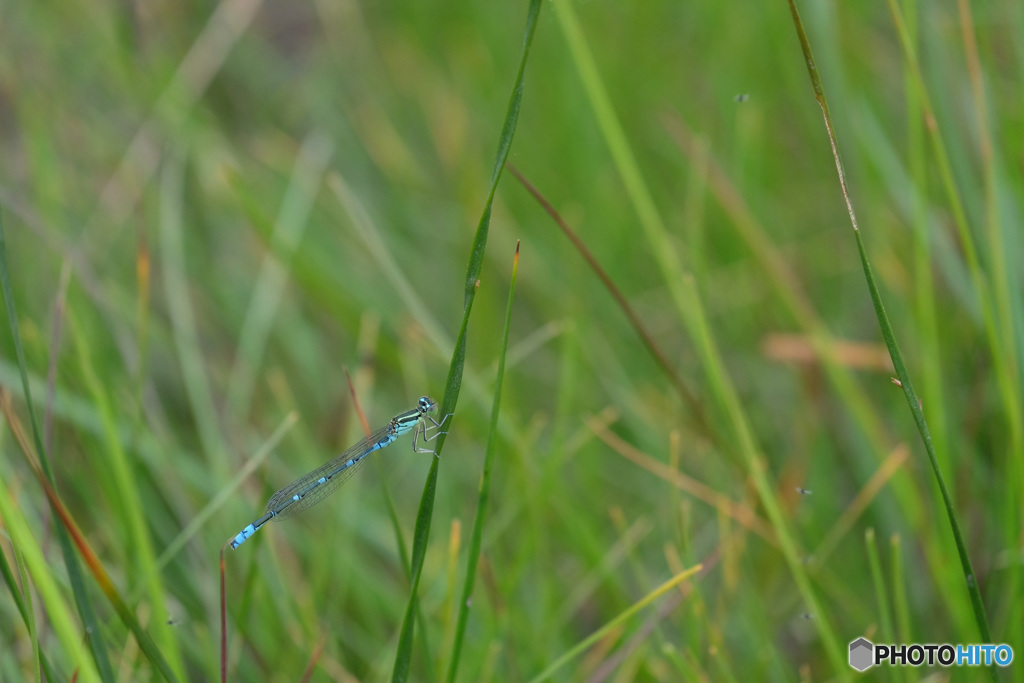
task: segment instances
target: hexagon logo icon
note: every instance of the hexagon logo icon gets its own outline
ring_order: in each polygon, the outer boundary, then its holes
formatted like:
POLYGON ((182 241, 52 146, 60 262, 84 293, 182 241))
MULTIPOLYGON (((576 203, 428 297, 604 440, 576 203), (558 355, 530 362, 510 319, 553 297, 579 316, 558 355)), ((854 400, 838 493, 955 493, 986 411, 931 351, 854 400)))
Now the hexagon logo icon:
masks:
POLYGON ((862 636, 849 644, 849 663, 851 667, 861 672, 864 671, 873 665, 873 644, 862 636))

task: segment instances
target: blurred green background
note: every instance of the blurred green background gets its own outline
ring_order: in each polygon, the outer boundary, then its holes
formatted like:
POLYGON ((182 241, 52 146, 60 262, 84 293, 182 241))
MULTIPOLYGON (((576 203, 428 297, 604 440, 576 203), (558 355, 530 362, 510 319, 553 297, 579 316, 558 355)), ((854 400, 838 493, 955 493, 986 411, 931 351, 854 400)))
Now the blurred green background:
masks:
MULTIPOLYGON (((524 681, 683 568, 703 562, 705 571, 616 629, 556 675, 556 680, 828 680, 847 677, 845 644, 861 635, 878 642, 980 642, 945 511, 880 335, 821 118, 786 3, 556 2, 544 4, 527 66, 523 105, 510 159, 574 228, 632 305, 706 412, 699 419, 572 244, 511 173, 501 179, 469 334, 464 388, 440 466, 438 496, 423 574, 412 680, 437 680, 450 658, 451 626, 475 509, 515 243, 522 243, 492 494, 459 679, 524 681), (593 105, 559 13, 572 10, 668 239, 651 240, 593 105), (786 527, 769 520, 717 384, 734 387, 786 527), (670 292, 691 277, 727 379, 716 378, 670 292), (786 562, 776 537, 791 538, 802 561, 786 562), (678 257, 675 273, 657 265, 666 250, 678 257), (809 581, 817 606, 793 582, 796 574, 809 581)), ((442 389, 462 311, 466 267, 520 53, 527 3, 117 3, 6 3, 0 25, 0 210, 35 406, 64 503, 117 586, 182 680, 214 680, 219 664, 219 547, 260 513, 269 495, 362 436, 344 373, 347 367, 372 427, 442 389), (273 450, 260 450, 291 413, 299 418, 273 450)), ((805 2, 800 7, 835 121, 852 198, 889 316, 919 392, 986 603, 993 639, 1021 650, 1022 332, 1021 248, 1024 10, 1017 1, 913 3, 899 5, 917 47, 935 128, 952 168, 950 194, 889 5, 805 2)), ((381 680, 389 676, 409 586, 384 492, 391 496, 406 547, 429 462, 403 441, 382 453, 329 502, 261 533, 226 558, 228 663, 231 680, 332 680, 381 680)), ((50 624, 78 618, 46 499, 5 420, 0 440, 0 498, 24 520, 58 587, 58 602, 43 601, 4 520, 2 552, 16 577, 0 599, 0 680, 32 680, 39 671, 32 638, 11 594, 30 585, 38 645, 63 679, 95 673, 50 624)), ((85 578, 117 680, 150 680, 157 675, 90 575, 85 578)), ((29 422, 9 328, 2 326, 0 379, 25 430, 29 422)), ((916 680, 925 670, 883 670, 879 679, 916 680)), ((1004 679, 1024 680, 1019 664, 1004 679)))

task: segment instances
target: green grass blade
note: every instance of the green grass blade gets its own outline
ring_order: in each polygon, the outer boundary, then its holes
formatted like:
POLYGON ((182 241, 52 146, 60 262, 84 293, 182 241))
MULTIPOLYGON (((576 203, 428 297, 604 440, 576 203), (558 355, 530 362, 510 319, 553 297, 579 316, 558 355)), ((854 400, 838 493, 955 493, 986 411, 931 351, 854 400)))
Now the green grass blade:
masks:
MULTIPOLYGON (((937 322, 937 291, 932 266, 932 241, 929 234, 928 218, 927 183, 928 165, 924 125, 925 116, 917 88, 907 88, 906 96, 907 116, 907 146, 908 170, 917 191, 912 193, 912 208, 914 243, 914 312, 922 343, 921 353, 922 381, 921 392, 924 403, 930 407, 933 441, 941 464, 948 467, 949 459, 948 430, 944 398, 942 363, 939 347, 941 337, 937 322)), ((908 38, 917 44, 917 0, 906 0, 908 38)), ((904 70, 907 83, 912 79, 912 69, 905 65, 904 70)))
MULTIPOLYGON (((92 549, 75 523, 72 516, 32 455, 32 451, 19 420, 14 414, 6 393, 0 395, 0 407, 17 438, 25 459, 32 469, 60 523, 57 527, 64 529, 99 586, 127 628, 135 635, 139 648, 166 681, 172 682, 177 680, 168 663, 150 636, 140 624, 133 611, 119 591, 97 555, 92 549)), ((43 554, 32 537, 23 533, 21 547, 37 553, 41 559, 43 554), (25 545, 31 539, 31 546, 25 545)), ((50 601, 51 619, 60 617, 67 618, 61 601, 50 601)), ((37 569, 35 577, 37 582, 48 580, 49 566, 43 561, 41 569, 37 569)), ((12 517, 12 507, 9 501, 0 501, 0 516, 12 517)), ((7 489, 0 487, 0 497, 10 498, 7 489)), ((24 524, 23 518, 18 517, 16 521, 24 524)), ((77 638, 73 649, 77 651, 78 643, 77 638)))
MULTIPOLYGON (((1012 251, 1012 244, 1006 240, 1000 218, 998 187, 1005 180, 998 177, 996 158, 990 134, 986 97, 969 3, 959 2, 961 24, 975 109, 984 192, 985 231, 988 241, 988 258, 983 260, 968 218, 967 203, 956 183, 953 166, 922 73, 912 32, 916 24, 907 21, 896 0, 889 0, 889 6, 904 53, 910 84, 924 113, 938 173, 957 231, 957 235, 983 321, 993 370, 991 374, 998 389, 1010 443, 1005 463, 1008 473, 1003 477, 1005 509, 1010 511, 1003 526, 1004 543, 1009 547, 1020 547, 1020 527, 1021 491, 1024 486, 1024 422, 1019 418, 1024 412, 1024 394, 1021 384, 1018 337, 1021 321, 1015 315, 1009 290, 1015 286, 1006 268, 1006 254, 1012 251)), ((1019 596, 1023 582, 1021 562, 1008 567, 1007 595, 1019 596)), ((985 620, 986 626, 980 628, 982 635, 988 631, 987 620, 979 590, 971 590, 971 598, 976 620, 985 620)), ((1011 618, 1009 636, 1018 641, 1021 631, 1021 619, 1011 618)), ((968 577, 969 587, 977 582, 971 572, 968 577)), ((952 499, 944 490, 942 497, 952 499)), ((936 450, 932 444, 930 453, 936 450)))
POLYGON ((815 615, 814 623, 832 665, 841 676, 849 673, 846 661, 827 614, 820 607, 795 539, 788 525, 775 486, 769 481, 767 468, 758 446, 751 423, 717 346, 695 280, 685 269, 669 234, 613 106, 570 0, 555 0, 556 15, 597 121, 638 219, 665 286, 692 341, 709 384, 709 390, 726 416, 740 454, 770 520, 778 535, 779 545, 795 583, 810 612, 815 615))
POLYGON ((507 168, 544 209, 560 228, 607 290, 628 320, 639 338, 655 361, 676 388, 680 396, 686 403, 700 430, 710 439, 715 440, 719 439, 719 434, 711 428, 705 410, 696 393, 686 382, 672 364, 636 311, 584 242, 550 203, 511 162, 507 168))
MULTIPOLYGON (((892 560, 892 590, 895 616, 896 642, 903 643, 915 643, 911 621, 911 611, 909 606, 903 569, 903 552, 901 540, 898 534, 893 534, 890 540, 890 544, 892 560)), ((914 672, 908 667, 902 667, 904 681, 911 683, 915 678, 914 672)))
POLYGON ((792 17, 801 45, 811 84, 823 115, 839 180, 856 241, 863 271, 883 337, 926 451, 950 524, 974 612, 975 618, 982 640, 987 643, 991 642, 988 621, 977 580, 964 541, 954 507, 938 462, 926 422, 881 298, 858 224, 847 186, 845 172, 841 161, 838 142, 816 64, 794 0, 789 0, 792 17))
MULTIPOLYGON (((47 452, 44 446, 29 387, 27 365, 20 335, 8 263, 5 229, 0 219, 0 280, 10 329, 36 450, 43 472, 51 484, 56 483, 47 452)), ((81 569, 67 533, 61 526, 57 525, 56 531, 75 601, 97 669, 102 680, 109 682, 115 680, 108 656, 99 637, 100 631, 97 619, 85 586, 81 569)))
MULTIPOLYGON (((522 98, 524 73, 541 6, 540 0, 531 0, 527 17, 521 58, 500 136, 487 199, 471 248, 465 284, 464 313, 448 374, 445 392, 440 411, 441 415, 454 413, 460 391, 465 363, 466 333, 485 253, 493 200, 513 140, 522 98)), ((408 679, 411 660, 417 590, 429 536, 439 459, 435 458, 428 475, 415 525, 412 558, 412 576, 409 600, 400 634, 391 681, 398 683, 408 679)), ((441 452, 447 435, 442 432, 437 439, 437 453, 441 452)))
POLYGON ((413 542, 411 586, 410 595, 402 625, 391 681, 407 681, 411 660, 415 620, 417 611, 416 593, 420 578, 427 545, 429 539, 430 525, 436 491, 436 487, 439 458, 435 457, 427 477, 418 510, 413 542))
POLYGON ((584 652, 588 648, 607 634, 669 590, 688 578, 701 571, 702 565, 698 564, 676 575, 658 587, 643 598, 619 614, 602 627, 573 647, 542 671, 530 680, 530 683, 539 683, 543 681, 584 652))
MULTIPOLYGON (((34 622, 30 610, 31 593, 26 591, 24 600, 21 591, 8 562, 6 554, 0 552, 0 574, 2 574, 5 582, 26 628, 34 636, 35 631, 34 622)), ((15 557, 19 564, 19 570, 21 565, 20 555, 16 553, 15 557)), ((24 579, 24 572, 21 571, 22 576, 24 579)))
MULTIPOLYGON (((113 400, 109 395, 93 363, 88 337, 73 312, 68 310, 67 317, 81 375, 102 420, 103 432, 99 442, 101 447, 96 449, 96 468, 112 478, 113 493, 118 505, 120 521, 127 527, 120 534, 129 540, 130 577, 144 586, 150 609, 153 614, 162 615, 167 613, 165 597, 166 592, 156 565, 155 553, 146 520, 145 506, 140 498, 140 488, 119 432, 113 400)), ((171 629, 162 619, 154 619, 151 627, 155 637, 178 677, 182 677, 184 673, 176 638, 171 629)))
POLYGON ((211 470, 226 479, 231 475, 227 470, 228 450, 218 424, 216 408, 208 373, 204 365, 195 317, 190 303, 183 231, 183 215, 185 163, 181 158, 171 157, 167 162, 161 174, 160 229, 162 267, 168 307, 182 373, 189 400, 207 462, 211 470))
POLYGON ((865 533, 865 545, 870 568, 873 586, 876 594, 881 634, 884 642, 891 643, 901 642, 896 640, 893 629, 892 612, 884 579, 878 549, 874 528, 868 528, 865 533))
POLYGON ((192 540, 213 516, 228 500, 232 499, 243 482, 263 463, 298 420, 298 415, 294 412, 287 414, 275 431, 261 444, 252 456, 224 488, 219 491, 189 522, 182 530, 167 546, 155 563, 155 570, 160 571, 192 540))
POLYGON ((491 414, 491 424, 489 430, 484 463, 480 482, 477 509, 475 514, 467 563, 467 567, 463 590, 458 606, 458 615, 451 656, 446 679, 449 683, 454 683, 460 661, 462 643, 469 614, 469 607, 475 582, 478 561, 481 549, 485 514, 490 492, 491 475, 495 455, 501 399, 512 311, 519 260, 519 244, 517 244, 510 282, 508 303, 499 356, 491 414))
MULTIPOLYGON (((974 104, 979 108, 982 160, 990 260, 991 279, 986 277, 986 267, 982 262, 968 218, 964 200, 955 182, 953 168, 921 70, 911 33, 903 14, 895 0, 889 0, 889 5, 905 56, 911 83, 927 121, 932 123, 926 127, 930 137, 939 175, 957 231, 959 241, 981 312, 995 370, 993 374, 1008 416, 1006 423, 1011 439, 1013 477, 1006 477, 1008 484, 1017 486, 1010 489, 1011 500, 1017 499, 1020 485, 1024 483, 1024 421, 1017 418, 1024 412, 1020 382, 1018 348, 1014 338, 1015 322, 1007 288, 1010 281, 1006 271, 1005 252, 1010 250, 1002 232, 999 215, 993 153, 988 134, 987 114, 981 85, 972 83, 975 90, 974 104)), ((970 34, 967 53, 972 63, 972 82, 981 77, 973 74, 976 68, 971 27, 963 29, 970 34)))
POLYGON ((308 136, 300 149, 291 178, 278 215, 271 240, 272 249, 265 255, 255 282, 239 336, 236 359, 228 381, 226 402, 229 413, 237 420, 245 419, 256 384, 256 380, 272 328, 273 321, 288 281, 292 257, 302 238, 333 152, 332 141, 321 133, 315 132, 308 136))
MULTIPOLYGON (((40 680, 40 670, 45 673, 47 680, 54 681, 65 676, 56 676, 46 654, 40 650, 37 627, 32 608, 31 591, 25 589, 24 598, 4 553, 0 553, 0 570, 30 637, 35 660, 39 662, 40 667, 36 668, 36 681, 40 680)), ((29 584, 29 578, 22 554, 17 547, 13 547, 15 559, 19 569, 20 585, 27 588, 29 584)))
MULTIPOLYGON (((38 536, 33 533, 11 494, 6 482, 0 480, 0 519, 9 533, 12 545, 22 556, 32 581, 32 585, 45 609, 46 619, 76 670, 79 680, 90 682, 101 680, 98 670, 84 648, 82 635, 64 598, 46 557, 38 542, 38 536)), ((100 643, 99 639, 92 639, 92 643, 100 643)))
MULTIPOLYGON (((408 580, 412 581, 412 568, 408 549, 402 531, 402 527, 394 501, 389 489, 384 480, 384 467, 379 459, 373 459, 379 477, 382 483, 380 489, 394 535, 399 555, 399 560, 408 580)), ((416 619, 421 630, 420 648, 425 656, 429 658, 430 652, 429 641, 425 633, 427 625, 421 606, 417 603, 416 608, 416 619)), ((436 679, 433 669, 429 667, 426 669, 427 683, 431 683, 436 679)))
POLYGON ((330 173, 326 182, 348 215, 352 225, 369 250, 385 277, 392 282, 405 307, 415 318, 425 331, 428 338, 442 353, 451 346, 451 340, 436 317, 431 314, 430 310, 415 287, 396 260, 393 251, 393 247, 386 244, 373 222, 358 195, 339 173, 330 173))

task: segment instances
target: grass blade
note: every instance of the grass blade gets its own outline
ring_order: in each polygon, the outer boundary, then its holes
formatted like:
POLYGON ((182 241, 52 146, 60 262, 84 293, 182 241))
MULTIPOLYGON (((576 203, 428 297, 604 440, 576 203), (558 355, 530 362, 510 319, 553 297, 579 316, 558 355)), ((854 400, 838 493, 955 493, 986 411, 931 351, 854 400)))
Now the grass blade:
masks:
MULTIPOLYGON (((41 485, 62 526, 57 527, 66 530, 69 537, 74 543, 88 568, 124 624, 133 632, 140 648, 164 679, 172 682, 177 680, 170 667, 150 636, 140 625, 132 610, 119 592, 98 557, 89 545, 55 490, 46 477, 39 464, 32 456, 32 451, 22 428, 11 408, 8 396, 5 391, 0 400, 0 406, 18 441, 24 456, 41 485)), ((11 510, 0 509, 0 513, 10 518, 11 510)), ((22 548, 36 548, 36 546, 23 544, 22 548)), ((37 574, 37 582, 41 576, 37 574)), ((43 568, 47 569, 44 561, 43 568)))
POLYGON ((668 359, 638 314, 606 271, 583 241, 541 193, 525 177, 514 165, 509 164, 507 168, 553 219, 600 280, 628 320, 645 347, 675 387, 688 406, 698 427, 704 435, 716 442, 720 441, 718 433, 711 429, 705 410, 696 394, 684 380, 668 359))
POLYGON ((673 587, 702 570, 702 565, 698 564, 678 574, 670 579, 612 619, 606 624, 565 653, 541 672, 531 679, 529 683, 538 683, 549 678, 553 674, 581 654, 588 648, 607 634, 673 587))
POLYGON ((870 567, 873 586, 876 594, 878 614, 880 625, 880 632, 884 642, 892 643, 899 642, 895 638, 891 613, 892 611, 882 572, 874 528, 868 528, 865 533, 865 545, 870 567))
MULTIPOLYGON (((24 350, 22 346, 8 264, 5 231, 0 220, 0 281, 10 329, 36 450, 45 477, 51 485, 55 485, 55 481, 47 452, 42 439, 30 391, 24 350)), ((96 667, 103 681, 114 681, 113 672, 105 650, 99 639, 99 626, 83 580, 82 571, 66 531, 57 524, 57 535, 72 591, 96 667)))
POLYGON ((160 193, 160 230, 162 266, 165 290, 175 344, 190 405, 197 427, 203 451, 211 470, 226 479, 231 475, 227 467, 229 450, 219 427, 217 409, 208 371, 204 365, 197 323, 189 297, 189 288, 186 267, 183 227, 183 214, 185 161, 178 157, 169 157, 161 174, 160 193))
MULTIPOLYGON (((401 564, 405 572, 407 580, 411 580, 411 565, 407 547, 403 537, 401 525, 394 502, 383 476, 383 467, 380 460, 375 458, 373 463, 382 482, 380 488, 395 538, 401 564)), ((352 400, 365 436, 369 437, 372 432, 347 368, 344 371, 352 400)), ((420 608, 417 604, 416 617, 423 631, 427 628, 420 608)), ((421 649, 429 656, 429 642, 424 636, 420 641, 421 649)), ((432 674, 432 670, 428 669, 428 673, 432 674)), ((435 679, 431 678, 431 682, 435 679)))
MULTIPOLYGON (((221 491, 183 531, 170 545, 157 563, 157 568, 161 567, 174 556, 234 492, 242 482, 259 466, 298 419, 297 413, 291 412, 285 418, 282 423, 239 472, 227 488, 221 491)), ((220 549, 219 558, 221 639, 220 646, 220 667, 222 683, 226 683, 227 677, 226 589, 225 582, 225 549, 230 541, 228 539, 220 549)))
MULTIPOLYGON (((954 538, 977 624, 982 640, 990 644, 991 638, 987 617, 975 573, 968 555, 955 510, 939 465, 925 418, 894 335, 892 327, 883 305, 857 221, 854 208, 848 190, 845 173, 839 153, 839 147, 825 95, 816 64, 794 0, 789 0, 789 4, 814 93, 823 115, 840 184, 855 237, 864 274, 883 337, 924 446, 938 486, 954 538)), ((986 291, 980 287, 979 292, 986 291)))
POLYGON ((226 403, 229 414, 237 420, 243 420, 247 413, 256 387, 256 381, 272 329, 272 325, 289 279, 293 254, 300 244, 333 151, 332 141, 320 132, 308 135, 301 148, 271 236, 271 247, 265 255, 255 282, 240 333, 235 363, 228 380, 226 403))
MULTIPOLYGON (((155 553, 146 520, 146 509, 140 497, 140 488, 124 442, 119 434, 114 403, 93 363, 91 348, 81 323, 68 311, 68 325, 82 378, 101 419, 103 432, 98 441, 95 466, 112 478, 112 496, 118 500, 126 528, 125 534, 133 551, 129 557, 131 575, 146 597, 150 608, 157 614, 167 614, 166 597, 167 593, 155 564, 155 553)), ((184 674, 176 639, 169 627, 160 620, 154 620, 152 627, 156 639, 179 675, 184 674)))
MULTIPOLYGON (((72 667, 76 669, 79 681, 100 681, 100 676, 85 647, 81 632, 62 595, 62 591, 54 577, 43 549, 37 541, 5 481, 0 481, 0 519, 9 535, 12 546, 21 557, 41 605, 45 610, 48 626, 56 637, 56 641, 63 647, 67 659, 72 667)), ((10 400, 5 391, 2 399, 6 404, 10 400)), ((102 643, 97 639, 91 639, 94 644, 102 643)), ((28 583, 23 583, 25 590, 29 591, 28 583)))
POLYGON ((691 339, 707 379, 710 392, 727 418, 736 445, 767 514, 777 533, 781 549, 793 579, 810 612, 817 616, 814 623, 832 665, 837 671, 846 672, 845 657, 826 614, 818 607, 818 599, 812 586, 795 539, 788 525, 775 486, 769 481, 767 468, 749 418, 717 344, 699 291, 692 275, 685 268, 644 178, 623 127, 619 120, 570 0, 555 0, 555 12, 591 106, 625 189, 631 201, 655 262, 660 270, 664 284, 691 339))
MULTIPOLYGON (((540 0, 531 0, 525 28, 522 54, 502 129, 485 206, 474 237, 467 269, 464 298, 464 314, 455 346, 440 410, 441 416, 454 412, 460 392, 465 363, 466 333, 485 252, 494 195, 513 140, 522 98, 524 73, 541 6, 540 0)), ((415 526, 412 556, 412 575, 410 596, 401 631, 391 680, 396 683, 407 680, 411 661, 415 608, 418 586, 430 530, 439 459, 435 458, 427 477, 415 526)), ((442 432, 437 439, 437 452, 441 453, 447 435, 442 432)))
POLYGON ((446 680, 450 683, 454 682, 460 660, 461 648, 469 613, 469 607, 475 582, 477 566, 481 548, 485 513, 490 492, 491 472, 493 467, 498 429, 498 423, 512 311, 519 260, 519 243, 517 242, 509 288, 509 295, 499 356, 491 414, 491 419, 479 492, 478 503, 473 525, 465 579, 463 590, 458 606, 458 616, 450 661, 446 680))
MULTIPOLYGON (((32 611, 31 592, 27 588, 29 584, 29 578, 22 553, 16 546, 12 546, 13 553, 18 567, 21 580, 21 586, 25 587, 24 598, 4 553, 0 553, 0 571, 17 607, 30 638, 33 651, 33 658, 37 661, 49 681, 55 681, 66 677, 56 675, 45 653, 41 651, 39 644, 39 636, 35 619, 32 611)), ((39 671, 37 667, 37 680, 39 680, 39 671)))

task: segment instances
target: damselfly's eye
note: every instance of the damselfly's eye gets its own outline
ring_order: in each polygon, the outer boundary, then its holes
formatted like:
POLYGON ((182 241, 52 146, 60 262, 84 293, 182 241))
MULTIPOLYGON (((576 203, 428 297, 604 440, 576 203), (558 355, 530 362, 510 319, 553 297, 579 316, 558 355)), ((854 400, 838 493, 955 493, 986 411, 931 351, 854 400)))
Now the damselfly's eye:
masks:
POLYGON ((419 400, 419 407, 421 411, 429 411, 433 405, 433 401, 429 397, 423 396, 419 400))

